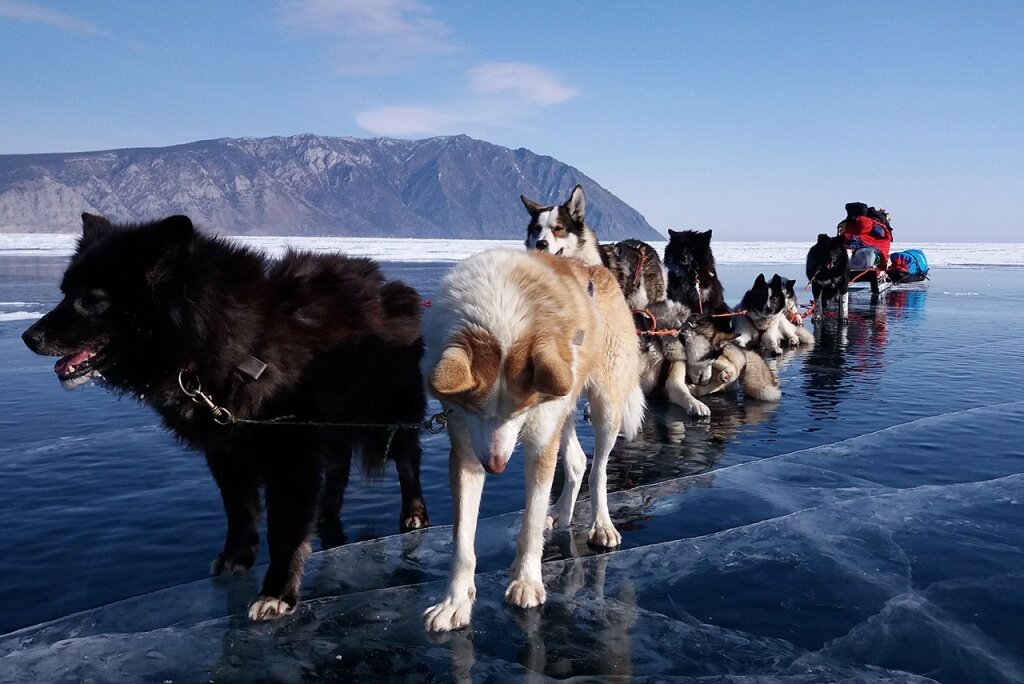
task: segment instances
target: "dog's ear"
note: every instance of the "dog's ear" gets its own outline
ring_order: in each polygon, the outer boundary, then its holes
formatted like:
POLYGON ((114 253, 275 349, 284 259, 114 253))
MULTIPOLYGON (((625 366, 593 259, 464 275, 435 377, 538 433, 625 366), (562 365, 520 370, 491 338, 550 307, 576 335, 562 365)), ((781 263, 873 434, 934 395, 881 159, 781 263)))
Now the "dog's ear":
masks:
POLYGON ((785 287, 790 290, 794 290, 795 292, 795 288, 796 280, 792 279, 785 279, 784 282, 785 287))
POLYGON ((438 396, 449 396, 462 393, 475 388, 476 384, 472 374, 471 360, 465 349, 459 346, 451 346, 446 348, 430 376, 429 382, 431 391, 438 396))
POLYGON ((527 210, 532 216, 536 216, 542 211, 544 207, 543 207, 525 196, 526 195, 521 195, 520 198, 523 204, 527 210))
POLYGON ((712 238, 712 231, 713 230, 709 229, 699 234, 701 235, 702 241, 709 246, 712 238))
POLYGON ((668 232, 670 239, 673 238, 677 237, 681 235, 681 231, 676 231, 672 229, 668 229, 668 232))
POLYGON ((757 277, 754 282, 754 287, 763 286, 766 284, 766 280, 764 274, 760 273, 757 277))
POLYGON ((782 279, 780 275, 774 274, 770 282, 772 287, 776 289, 782 289, 782 279))
POLYGON ((85 211, 81 216, 82 220, 82 239, 88 241, 107 233, 111 230, 112 226, 108 219, 100 215, 91 214, 85 211))
POLYGON ((719 350, 723 349, 726 346, 732 341, 738 337, 736 334, 726 332, 716 331, 712 337, 712 345, 714 349, 719 350))
POLYGON ((824 233, 818 234, 817 244, 822 244, 827 243, 832 239, 829 235, 824 233))
POLYGON ((536 344, 531 353, 532 379, 531 383, 532 387, 542 394, 559 397, 568 395, 572 388, 573 382, 572 368, 551 344, 536 344))
POLYGON ((176 243, 190 242, 195 233, 194 227, 189 217, 182 215, 176 215, 167 218, 158 223, 155 228, 156 232, 164 239, 176 243))
POLYGON ((575 221, 580 224, 585 223, 585 195, 582 186, 577 184, 570 195, 564 206, 575 221))

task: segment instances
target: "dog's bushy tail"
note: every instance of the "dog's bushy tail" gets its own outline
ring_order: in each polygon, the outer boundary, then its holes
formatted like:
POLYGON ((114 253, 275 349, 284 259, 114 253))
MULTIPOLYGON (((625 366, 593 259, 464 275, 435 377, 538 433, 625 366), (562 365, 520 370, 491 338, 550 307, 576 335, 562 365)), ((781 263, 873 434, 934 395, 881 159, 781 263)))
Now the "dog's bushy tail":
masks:
POLYGON ((750 351, 744 350, 744 355, 746 359, 746 364, 742 374, 744 393, 754 399, 765 401, 779 401, 782 395, 777 377, 760 355, 750 351))
POLYGON ((630 441, 634 439, 640 430, 646 408, 646 402, 642 391, 639 385, 635 385, 629 392, 623 405, 622 414, 621 431, 626 440, 630 441))

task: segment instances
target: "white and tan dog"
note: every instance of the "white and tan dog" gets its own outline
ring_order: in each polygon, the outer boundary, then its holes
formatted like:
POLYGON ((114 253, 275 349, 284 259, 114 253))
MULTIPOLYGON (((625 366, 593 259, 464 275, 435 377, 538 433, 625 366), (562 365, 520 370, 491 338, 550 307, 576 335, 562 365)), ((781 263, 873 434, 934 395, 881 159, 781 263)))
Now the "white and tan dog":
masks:
POLYGON ((446 597, 423 614, 429 631, 448 631, 468 625, 475 596, 475 533, 485 473, 502 473, 518 440, 525 445, 526 506, 505 601, 525 609, 545 603, 546 595, 540 572, 548 501, 557 455, 563 454, 566 483, 549 520, 556 526, 569 526, 587 460, 576 437, 573 417, 580 394, 586 392, 591 406, 596 448, 589 480, 593 517, 588 540, 597 546, 616 547, 622 542, 607 509, 606 462, 620 428, 629 440, 639 431, 645 403, 639 385, 640 359, 631 315, 617 282, 606 269, 534 251, 491 250, 460 262, 443 278, 425 332, 424 377, 430 392, 451 412, 448 425, 451 444, 449 467, 454 505, 454 552, 446 597))

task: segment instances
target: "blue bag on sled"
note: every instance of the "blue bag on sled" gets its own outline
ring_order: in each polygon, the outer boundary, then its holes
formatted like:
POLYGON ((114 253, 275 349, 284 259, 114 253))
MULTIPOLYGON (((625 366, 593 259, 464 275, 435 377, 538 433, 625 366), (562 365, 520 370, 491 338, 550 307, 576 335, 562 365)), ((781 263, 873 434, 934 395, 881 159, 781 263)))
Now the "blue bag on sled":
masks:
POLYGON ((889 255, 889 276, 896 282, 911 283, 915 281, 924 281, 928 275, 928 260, 922 250, 906 250, 902 252, 894 252, 889 255))
POLYGON ((914 282, 926 279, 929 269, 927 260, 923 251, 916 249, 911 249, 890 254, 889 276, 894 282, 914 282))

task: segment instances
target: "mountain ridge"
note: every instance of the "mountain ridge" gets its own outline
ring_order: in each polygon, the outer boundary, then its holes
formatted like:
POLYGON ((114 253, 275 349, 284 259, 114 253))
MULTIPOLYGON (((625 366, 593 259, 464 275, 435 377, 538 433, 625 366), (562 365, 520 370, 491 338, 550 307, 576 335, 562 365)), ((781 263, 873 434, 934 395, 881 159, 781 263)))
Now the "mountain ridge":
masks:
POLYGON ((162 147, 124 148, 83 152, 0 155, 0 232, 77 232, 82 211, 96 212, 117 221, 137 222, 183 212, 205 227, 228 234, 515 239, 524 235, 528 217, 519 200, 520 193, 544 203, 561 203, 578 182, 587 192, 588 223, 603 240, 664 239, 641 215, 577 168, 521 147, 515 150, 461 135, 413 140, 324 136, 306 133, 289 136, 218 138, 162 147))

